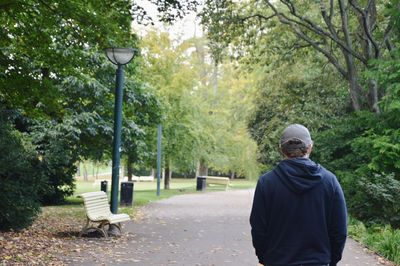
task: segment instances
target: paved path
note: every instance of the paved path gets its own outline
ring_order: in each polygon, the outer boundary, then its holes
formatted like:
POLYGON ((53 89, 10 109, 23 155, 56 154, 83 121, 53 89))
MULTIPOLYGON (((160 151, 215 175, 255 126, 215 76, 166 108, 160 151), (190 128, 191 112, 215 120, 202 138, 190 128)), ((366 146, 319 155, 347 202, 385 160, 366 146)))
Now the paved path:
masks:
MULTIPOLYGON (((234 190, 234 191, 202 193, 177 196, 164 200, 152 203, 144 207, 141 211, 142 216, 139 220, 126 224, 124 230, 128 237, 125 245, 117 245, 106 252, 89 252, 85 254, 80 254, 80 260, 69 261, 74 265, 140 265, 144 266, 165 265, 201 266, 206 265, 255 266, 257 262, 251 242, 250 229, 248 221, 254 190, 234 190), (109 255, 113 254, 112 260, 109 255)), ((374 265, 381 265, 378 258, 365 250, 354 241, 348 240, 343 260, 339 265, 353 266, 374 265)))

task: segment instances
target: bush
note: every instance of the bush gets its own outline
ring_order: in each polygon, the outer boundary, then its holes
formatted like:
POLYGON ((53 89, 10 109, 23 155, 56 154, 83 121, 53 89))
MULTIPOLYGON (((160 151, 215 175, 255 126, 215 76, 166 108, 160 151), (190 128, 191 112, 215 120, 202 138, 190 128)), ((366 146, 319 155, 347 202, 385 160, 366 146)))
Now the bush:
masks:
POLYGON ((31 136, 38 152, 41 156, 42 160, 42 168, 43 174, 47 179, 47 183, 40 196, 41 202, 46 205, 61 204, 65 202, 65 198, 73 194, 75 187, 74 175, 77 170, 76 162, 78 161, 78 154, 76 150, 76 141, 77 139, 74 134, 70 133, 71 130, 68 124, 55 125, 50 122, 41 121, 43 122, 32 128, 31 136))
POLYGON ((400 155, 400 138, 397 124, 393 122, 398 116, 390 112, 384 112, 380 114, 375 114, 367 112, 358 112, 334 124, 332 129, 327 130, 315 136, 315 154, 316 160, 335 173, 338 177, 343 187, 348 205, 349 212, 357 218, 367 223, 374 223, 389 224, 395 228, 400 228, 400 165, 398 159, 400 155))
POLYGON ((0 149, 1 153, 0 160, 0 230, 20 229, 29 226, 34 220, 40 211, 40 204, 38 194, 43 187, 45 182, 40 172, 41 164, 32 146, 24 138, 21 134, 14 130, 7 124, 0 119, 0 149))
POLYGON ((55 140, 47 145, 45 153, 43 156, 44 174, 48 179, 47 184, 47 188, 41 196, 42 203, 46 205, 61 204, 65 202, 65 198, 73 194, 75 187, 74 174, 76 173, 77 169, 75 156, 71 150, 65 142, 61 140, 57 141, 55 140))
POLYGON ((400 181, 396 180, 392 174, 382 175, 377 174, 367 175, 358 170, 359 176, 352 176, 353 180, 352 179, 346 187, 347 196, 349 196, 347 202, 352 214, 358 218, 368 223, 375 223, 386 224, 388 223, 397 228, 400 228, 400 181))

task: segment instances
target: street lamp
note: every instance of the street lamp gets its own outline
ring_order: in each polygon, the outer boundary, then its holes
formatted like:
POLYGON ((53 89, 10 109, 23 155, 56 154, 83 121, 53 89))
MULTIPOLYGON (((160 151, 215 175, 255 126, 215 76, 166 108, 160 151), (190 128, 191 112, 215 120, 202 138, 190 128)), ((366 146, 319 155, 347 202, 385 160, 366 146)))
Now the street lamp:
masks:
POLYGON ((116 82, 114 114, 114 133, 113 142, 112 165, 112 171, 111 194, 111 212, 115 214, 117 213, 118 205, 118 193, 119 177, 120 155, 121 134, 122 118, 122 105, 123 85, 124 81, 123 66, 127 64, 132 60, 136 50, 131 48, 106 48, 106 54, 107 58, 114 64, 117 65, 116 76, 116 82))

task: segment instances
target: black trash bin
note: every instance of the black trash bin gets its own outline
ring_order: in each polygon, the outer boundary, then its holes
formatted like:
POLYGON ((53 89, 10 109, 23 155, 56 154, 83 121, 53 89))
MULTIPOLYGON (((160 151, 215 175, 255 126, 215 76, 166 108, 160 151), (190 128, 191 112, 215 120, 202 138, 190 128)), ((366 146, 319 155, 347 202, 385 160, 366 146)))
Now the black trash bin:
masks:
POLYGON ((196 191, 205 191, 206 187, 206 177, 200 176, 198 176, 197 179, 196 191))
POLYGON ((101 181, 101 191, 105 191, 103 192, 107 193, 107 186, 108 182, 105 180, 103 181, 101 181))
POLYGON ((120 205, 123 206, 132 206, 133 204, 133 195, 134 183, 132 182, 121 182, 120 201, 120 205))

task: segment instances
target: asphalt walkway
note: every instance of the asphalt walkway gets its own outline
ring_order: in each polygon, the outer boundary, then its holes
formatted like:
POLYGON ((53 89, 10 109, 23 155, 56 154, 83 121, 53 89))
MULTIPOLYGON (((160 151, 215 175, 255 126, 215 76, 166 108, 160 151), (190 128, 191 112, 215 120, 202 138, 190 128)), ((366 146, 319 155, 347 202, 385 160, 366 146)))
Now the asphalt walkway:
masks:
MULTIPOLYGON (((257 262, 251 242, 250 227, 248 221, 254 190, 231 190, 231 191, 200 193, 176 196, 168 199, 152 203, 142 208, 138 219, 125 224, 124 230, 128 237, 125 245, 118 245, 117 240, 114 247, 108 244, 108 252, 88 252, 81 254, 79 260, 71 260, 70 265, 152 265, 165 266, 169 265, 200 266, 222 265, 239 266, 256 266, 257 262)), ((338 265, 354 266, 373 265, 385 265, 382 260, 362 247, 350 238, 347 242, 343 260, 338 265)))

